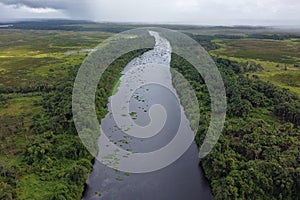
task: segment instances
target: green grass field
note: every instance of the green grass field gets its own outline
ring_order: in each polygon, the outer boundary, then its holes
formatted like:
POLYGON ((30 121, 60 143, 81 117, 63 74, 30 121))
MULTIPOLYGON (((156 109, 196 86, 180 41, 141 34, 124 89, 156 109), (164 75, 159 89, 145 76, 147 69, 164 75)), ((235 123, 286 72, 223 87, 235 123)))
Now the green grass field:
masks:
POLYGON ((289 89, 296 93, 300 96, 300 67, 298 67, 300 64, 300 40, 298 39, 277 40, 263 39, 229 39, 219 40, 220 39, 212 41, 220 48, 210 51, 211 55, 218 57, 226 58, 234 61, 246 63, 247 62, 254 62, 261 65, 265 70, 253 73, 261 78, 262 80, 270 82, 281 87, 289 89))
POLYGON ((95 48, 94 47, 112 34, 107 33, 97 32, 83 32, 61 31, 40 31, 18 30, 0 30, 0 86, 5 87, 9 86, 13 87, 20 86, 25 87, 31 84, 41 83, 46 84, 50 84, 58 78, 62 78, 66 71, 67 66, 71 66, 80 63, 91 48, 95 48))
MULTIPOLYGON (((15 89, 19 87, 24 88, 36 85, 51 85, 57 81, 64 78, 68 67, 81 64, 81 63, 88 52, 80 52, 80 50, 93 48, 98 44, 111 35, 110 33, 92 32, 42 31, 18 30, 0 30, 0 88, 4 89, 11 88, 15 89)), ((3 105, 0 104, 0 115, 1 121, 0 136, 5 137, 4 143, 2 146, 1 154, 5 153, 4 149, 11 149, 6 147, 11 143, 9 141, 21 137, 6 133, 15 126, 16 118, 23 118, 25 128, 29 126, 32 116, 41 111, 40 107, 35 105, 39 103, 42 99, 39 93, 11 93, 2 95, 7 99, 7 103, 3 105)), ((28 129, 20 129, 19 134, 25 137, 29 137, 30 133, 25 131, 28 129)), ((20 142, 23 146, 17 146, 21 149, 27 142, 20 142)))

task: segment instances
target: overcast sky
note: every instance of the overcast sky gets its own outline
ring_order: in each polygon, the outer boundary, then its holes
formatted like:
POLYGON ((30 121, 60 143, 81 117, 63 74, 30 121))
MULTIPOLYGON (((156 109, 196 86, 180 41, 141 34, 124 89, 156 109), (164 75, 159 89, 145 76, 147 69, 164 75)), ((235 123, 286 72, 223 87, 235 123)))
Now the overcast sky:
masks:
POLYGON ((83 19, 96 21, 129 22, 167 23, 178 23, 208 25, 300 25, 300 0, 0 0, 0 20, 3 21, 30 18, 56 18, 83 19))

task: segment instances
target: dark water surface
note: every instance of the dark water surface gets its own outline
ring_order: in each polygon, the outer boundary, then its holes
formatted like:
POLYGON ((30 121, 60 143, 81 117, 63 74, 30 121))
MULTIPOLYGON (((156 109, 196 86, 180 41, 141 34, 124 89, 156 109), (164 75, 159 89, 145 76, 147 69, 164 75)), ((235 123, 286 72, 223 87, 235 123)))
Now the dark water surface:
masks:
MULTIPOLYGON (((104 165, 96 160, 92 171, 87 182, 87 187, 83 197, 84 200, 96 199, 113 200, 190 200, 213 199, 208 181, 207 182, 199 165, 200 161, 198 157, 198 147, 194 142, 187 151, 176 161, 167 167, 157 171, 139 174, 119 172, 104 165)), ((129 109, 132 114, 132 118, 137 125, 144 126, 148 125, 151 121, 149 115, 149 109, 152 105, 159 104, 163 106, 168 116, 164 125, 158 134, 150 138, 142 139, 129 136, 122 132, 118 127, 111 113, 111 103, 108 106, 110 112, 101 122, 102 129, 108 138, 120 147, 128 151, 137 152, 150 152, 161 148, 170 142, 174 137, 179 126, 181 117, 186 117, 182 110, 180 103, 171 91, 161 85, 155 84, 149 84, 143 86, 134 92, 129 104, 129 109)), ((169 63, 170 52, 165 52, 161 53, 163 45, 167 45, 165 41, 157 41, 162 38, 156 38, 158 49, 147 52, 142 56, 126 66, 124 73, 134 66, 134 63, 147 62, 161 62, 169 63)), ((146 75, 150 77, 157 75, 149 73, 146 75)), ((121 79, 121 88, 124 80, 121 79)))

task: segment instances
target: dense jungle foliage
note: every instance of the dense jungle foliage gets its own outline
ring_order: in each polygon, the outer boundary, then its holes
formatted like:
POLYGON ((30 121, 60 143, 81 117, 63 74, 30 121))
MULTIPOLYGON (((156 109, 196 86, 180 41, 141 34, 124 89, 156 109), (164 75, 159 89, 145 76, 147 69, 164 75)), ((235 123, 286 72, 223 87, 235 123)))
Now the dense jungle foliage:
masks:
MULTIPOLYGON (((226 121, 224 130, 217 144, 209 155, 202 160, 201 164, 208 179, 211 183, 212 188, 215 199, 297 199, 300 195, 300 170, 299 163, 300 133, 299 129, 300 121, 300 101, 296 94, 292 93, 286 89, 282 89, 253 77, 247 75, 247 72, 254 70, 259 70, 259 67, 246 68, 249 66, 223 59, 215 59, 222 76, 226 88, 228 108, 226 121)), ((200 126, 195 140, 200 147, 206 133, 210 118, 210 98, 206 87, 203 80, 194 68, 182 58, 173 53, 171 66, 179 72, 183 74, 193 87, 196 92, 200 107, 200 126)))
MULTIPOLYGON (((35 106, 42 107, 41 111, 35 115, 29 128, 34 135, 29 143, 21 153, 22 156, 18 162, 11 164, 0 161, 0 199, 6 200, 15 199, 47 199, 51 200, 64 199, 80 199, 84 190, 85 183, 92 168, 92 157, 82 143, 75 128, 72 116, 72 90, 75 78, 80 65, 76 65, 68 68, 68 73, 64 80, 56 82, 53 87, 40 89, 39 86, 30 88, 30 92, 37 92, 42 98, 35 102, 35 106)), ((124 55, 112 63, 104 73, 98 87, 96 104, 99 120, 105 116, 107 112, 106 107, 109 97, 123 70, 127 63, 145 51, 146 50, 138 50, 124 55)), ((5 104, 6 99, 1 94, 0 99, 2 104, 5 104)), ((15 126, 21 126, 16 128, 22 128, 22 120, 15 126)), ((15 130, 7 130, 12 132, 15 130)))
MULTIPOLYGON (((100 24, 81 21, 53 20, 55 21, 19 22, 1 32, 0 95, 0 200, 43 199, 80 199, 93 164, 92 157, 83 145, 74 126, 71 107, 73 83, 81 62, 92 47, 111 35, 111 33, 95 32, 100 31, 118 32, 137 27, 139 25, 100 24)), ((208 51, 217 50, 215 60, 225 83, 228 107, 225 128, 217 144, 209 155, 202 160, 201 165, 207 178, 210 182, 215 199, 300 199, 300 102, 299 95, 288 90, 295 88, 299 91, 297 71, 300 66, 288 55, 287 63, 270 63, 268 59, 282 58, 266 51, 265 61, 249 59, 249 55, 239 51, 234 52, 238 45, 260 47, 264 52, 268 49, 278 53, 285 49, 287 53, 293 53, 286 46, 296 43, 296 53, 300 34, 269 34, 266 28, 236 27, 203 27, 167 25, 163 27, 181 30, 195 39, 208 51), (239 56, 238 62, 232 60, 232 52, 239 56), (273 48, 275 43, 282 44, 281 48, 273 48), (232 46, 227 49, 219 45, 232 46), (288 85, 288 89, 283 88, 284 84, 288 85)), ((201 147, 210 119, 210 98, 204 82, 195 69, 183 59, 173 53, 172 58, 172 67, 185 76, 195 90, 200 104, 200 122, 195 141, 201 147)), ((100 81, 96 96, 96 108, 99 122, 106 114, 108 99, 116 88, 123 69, 128 62, 145 51, 141 50, 126 54, 114 62, 106 71, 100 81)))

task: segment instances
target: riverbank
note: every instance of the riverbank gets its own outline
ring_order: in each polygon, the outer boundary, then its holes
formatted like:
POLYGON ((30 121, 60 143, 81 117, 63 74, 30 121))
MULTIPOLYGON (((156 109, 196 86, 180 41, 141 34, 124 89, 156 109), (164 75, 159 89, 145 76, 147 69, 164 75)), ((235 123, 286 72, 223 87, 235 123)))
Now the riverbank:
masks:
MULTIPOLYGON (((139 174, 135 173, 124 173, 110 168, 97 161, 95 162, 93 170, 87 182, 88 186, 83 198, 84 199, 132 199, 181 199, 185 198, 190 199, 212 199, 210 189, 199 166, 198 149, 194 142, 187 151, 176 161, 167 167, 157 171, 139 174)), ((144 86, 136 91, 130 102, 130 111, 134 111, 134 119, 136 123, 145 125, 150 123, 148 111, 152 105, 159 104, 165 108, 168 118, 162 130, 154 137, 140 140, 140 139, 124 135, 121 130, 115 128, 117 125, 112 115, 106 115, 101 124, 102 129, 111 142, 129 151, 138 152, 150 152, 161 148, 170 142, 178 131, 177 127, 181 119, 186 117, 177 99, 172 92, 159 85, 144 86)), ((148 62, 168 62, 171 55, 164 55, 171 51, 166 51, 166 53, 155 52, 153 49, 144 54, 137 60, 130 63, 124 70, 129 71, 137 63, 144 63, 143 58, 148 62), (163 55, 163 59, 158 56, 163 55)), ((154 73, 145 68, 137 70, 142 74, 137 76, 143 83, 143 77, 147 77, 152 81, 151 77, 155 76, 159 78, 158 73, 164 82, 166 81, 172 86, 171 75, 168 68, 159 68, 164 71, 154 73), (171 80, 163 80, 168 76, 171 80)), ((124 82, 127 83, 125 74, 120 85, 121 91, 124 86, 124 82)), ((112 155, 105 158, 119 161, 118 157, 112 155)), ((107 107, 111 113, 110 103, 107 107)), ((163 162, 165 160, 157 160, 154 162, 163 162)), ((129 76, 129 81, 135 80, 129 76)), ((139 167, 144 167, 142 162, 139 167)), ((164 48, 158 48, 158 52, 164 48)), ((121 97, 117 99, 125 99, 121 97)), ((186 125, 189 123, 182 123, 186 125)))

